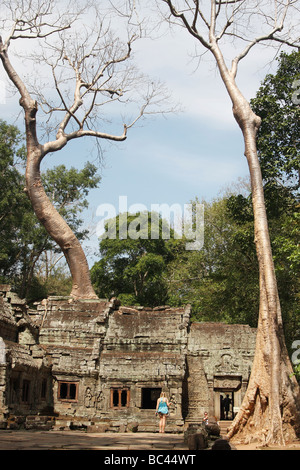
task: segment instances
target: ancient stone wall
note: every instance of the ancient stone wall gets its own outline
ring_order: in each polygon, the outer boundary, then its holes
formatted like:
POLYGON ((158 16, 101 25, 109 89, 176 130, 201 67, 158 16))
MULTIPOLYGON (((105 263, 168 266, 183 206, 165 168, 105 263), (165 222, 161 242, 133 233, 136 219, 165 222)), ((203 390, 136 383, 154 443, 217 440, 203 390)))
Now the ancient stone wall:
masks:
POLYGON ((110 302, 105 300, 93 301, 73 301, 69 298, 51 297, 38 306, 40 329, 40 344, 46 349, 48 359, 52 365, 53 393, 55 411, 62 417, 68 417, 73 426, 80 426, 80 422, 87 423, 97 415, 97 403, 99 394, 98 385, 100 352, 102 348, 102 343, 106 333, 109 313, 115 308, 114 301, 110 302))
POLYGON ((50 368, 46 358, 45 350, 38 343, 39 330, 28 313, 28 308, 24 300, 19 299, 17 295, 11 292, 10 286, 0 285, 0 423, 7 423, 13 415, 11 426, 13 427, 15 418, 24 425, 26 416, 51 411, 53 406, 51 391, 51 381, 50 368))
POLYGON ((189 371, 188 382, 189 408, 187 421, 198 421, 200 416, 206 411, 220 419, 220 401, 222 394, 230 393, 234 403, 235 412, 239 408, 246 390, 254 356, 256 337, 256 329, 251 328, 247 325, 228 325, 220 323, 192 323, 188 340, 187 362, 189 371))
POLYGON ((152 431, 157 430, 158 424, 155 415, 156 401, 161 391, 165 391, 171 402, 170 415, 168 419, 168 428, 177 431, 183 428, 182 409, 182 384, 185 372, 185 360, 190 312, 190 308, 172 308, 164 307, 152 309, 121 307, 110 315, 107 333, 103 343, 103 348, 100 359, 100 384, 103 401, 101 417, 108 419, 118 418, 123 423, 133 421, 137 423, 139 431, 152 431), (124 390, 124 403, 114 400, 114 393, 124 390), (125 404, 125 393, 127 389, 128 396, 125 404))
POLYGON ((0 418, 10 426, 23 421, 28 428, 37 425, 54 426, 58 429, 79 428, 100 431, 157 431, 158 419, 155 415, 156 401, 161 391, 166 392, 171 404, 167 431, 182 432, 187 424, 201 422, 204 411, 221 418, 220 404, 225 393, 229 393, 232 400, 232 411, 240 406, 249 378, 255 347, 256 331, 245 325, 226 325, 219 323, 190 323, 190 308, 177 308, 163 307, 151 308, 121 306, 118 300, 75 301, 68 297, 49 297, 31 310, 11 292, 8 286, 1 286, 0 291, 0 412, 0 418))

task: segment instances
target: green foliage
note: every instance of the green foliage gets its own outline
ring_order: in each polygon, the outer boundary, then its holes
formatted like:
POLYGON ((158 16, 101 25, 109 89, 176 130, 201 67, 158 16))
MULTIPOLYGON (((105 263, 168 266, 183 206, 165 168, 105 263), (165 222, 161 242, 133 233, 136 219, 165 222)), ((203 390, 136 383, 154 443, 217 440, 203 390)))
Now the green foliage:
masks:
POLYGON ((278 59, 279 65, 276 74, 272 75, 267 75, 255 98, 251 102, 252 110, 262 118, 262 123, 258 135, 258 140, 257 142, 260 162, 264 180, 268 182, 276 180, 281 182, 284 186, 292 189, 299 188, 299 178, 300 158, 299 145, 300 123, 300 107, 295 98, 295 82, 300 79, 300 51, 289 54, 282 53, 278 59))
MULTIPOLYGON (((192 304, 193 320, 202 321, 224 321, 228 323, 246 323, 256 326, 258 308, 257 263, 253 240, 253 222, 237 223, 232 216, 228 207, 229 201, 232 205, 232 198, 222 197, 210 203, 204 202, 205 208, 205 229, 204 246, 201 251, 181 252, 169 267, 168 277, 169 281, 169 302, 173 305, 192 304)), ((237 206, 245 217, 245 206, 244 202, 237 206)), ((237 201, 242 202, 240 196, 237 201)))
POLYGON ((300 364, 296 365, 294 367, 294 374, 299 384, 300 384, 300 364))
MULTIPOLYGON (((21 297, 27 297, 33 301, 44 297, 47 290, 48 277, 54 274, 50 271, 46 278, 36 275, 37 268, 41 269, 41 256, 48 251, 58 252, 60 251, 36 217, 24 189, 25 184, 24 175, 25 150, 22 144, 23 140, 22 136, 17 128, 0 121, 0 261, 0 282, 7 282, 13 284, 15 289, 21 297)), ((82 221, 78 215, 88 206, 86 197, 90 189, 95 188, 100 181, 100 177, 96 174, 97 168, 88 162, 81 171, 74 168, 68 169, 63 165, 58 166, 45 172, 42 178, 46 193, 54 205, 70 226, 79 239, 83 239, 87 233, 82 227, 82 221)), ((61 285, 59 290, 64 291, 61 285)), ((69 281, 64 283, 69 286, 69 281)))
POLYGON ((24 163, 25 157, 25 151, 21 144, 22 140, 21 134, 16 127, 7 125, 4 121, 0 121, 0 223, 0 275, 3 280, 14 273, 15 266, 22 253, 24 247, 21 241, 24 224, 26 229, 26 221, 24 221, 25 214, 30 210, 30 204, 23 190, 24 184, 23 179, 18 168, 24 163))
POLYGON ((100 250, 101 258, 92 268, 91 275, 95 290, 100 297, 109 298, 116 295, 124 302, 136 305, 155 306, 164 304, 167 299, 167 286, 163 276, 167 265, 173 257, 174 248, 177 244, 172 229, 170 233, 171 240, 164 239, 162 235, 162 218, 157 219, 158 225, 153 222, 153 214, 147 212, 135 214, 122 214, 106 223, 106 233, 100 243, 100 250), (157 239, 151 239, 151 229, 158 227, 157 239), (112 238, 114 227, 116 238, 112 238))
POLYGON ((70 275, 61 267, 53 270, 51 274, 47 277, 38 275, 34 275, 32 279, 26 294, 26 301, 28 305, 32 305, 35 301, 40 301, 52 295, 59 296, 68 296, 71 290, 72 286, 72 279, 70 275))

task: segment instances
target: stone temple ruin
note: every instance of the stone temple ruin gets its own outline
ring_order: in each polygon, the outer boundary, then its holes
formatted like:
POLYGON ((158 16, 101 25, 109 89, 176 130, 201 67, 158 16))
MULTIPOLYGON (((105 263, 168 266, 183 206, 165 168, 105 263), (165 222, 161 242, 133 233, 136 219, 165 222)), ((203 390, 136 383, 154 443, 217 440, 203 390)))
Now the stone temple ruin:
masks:
POLYGON ((205 410, 218 419, 223 419, 222 399, 228 394, 231 402, 228 418, 232 418, 240 406, 247 387, 255 349, 256 330, 246 325, 229 325, 218 323, 190 323, 190 308, 171 308, 167 306, 154 308, 121 306, 117 299, 93 301, 73 301, 68 297, 51 297, 39 303, 33 311, 10 290, 10 286, 2 285, 0 289, 0 428, 8 429, 86 429, 90 432, 158 431, 158 420, 155 414, 156 401, 161 391, 165 391, 172 403, 166 431, 171 432, 183 432, 189 424, 201 422, 205 410))

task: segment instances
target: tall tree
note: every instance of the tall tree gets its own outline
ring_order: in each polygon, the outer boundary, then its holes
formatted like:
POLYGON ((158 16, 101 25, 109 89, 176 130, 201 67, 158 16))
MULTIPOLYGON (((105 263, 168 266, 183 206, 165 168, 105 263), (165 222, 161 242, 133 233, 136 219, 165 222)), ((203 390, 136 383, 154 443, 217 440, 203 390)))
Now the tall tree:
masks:
POLYGON ((163 226, 161 217, 157 213, 144 212, 135 214, 123 213, 106 223, 106 231, 100 243, 100 250, 101 260, 95 263, 91 271, 91 277, 97 293, 103 297, 117 296, 122 302, 133 305, 154 306, 163 305, 167 299, 167 286, 164 274, 168 264, 174 258, 174 251, 179 241, 174 239, 174 232, 170 227, 169 234, 170 238, 164 239, 163 234, 163 226), (115 227, 113 237, 109 235, 111 226, 115 227), (156 230, 158 236, 151 237, 156 230), (134 236, 129 236, 131 230, 134 236))
MULTIPOLYGON (((88 234, 87 230, 83 229, 83 220, 79 217, 82 212, 88 205, 86 197, 91 189, 97 187, 101 177, 97 174, 98 168, 90 163, 87 163, 83 169, 79 170, 73 167, 68 169, 63 165, 59 165, 44 172, 41 179, 47 196, 58 213, 66 222, 77 238, 80 242, 85 239, 88 234)), ((37 219, 29 203, 29 209, 23 214, 22 221, 22 249, 18 261, 20 268, 20 272, 18 286, 18 293, 22 298, 27 297, 31 289, 32 292, 32 282, 35 275, 42 256, 47 257, 47 252, 53 252, 61 253, 60 247, 55 243, 43 226, 37 219)), ((29 202, 27 197, 27 207, 29 202)))
POLYGON ((22 175, 18 169, 18 165, 24 164, 25 154, 25 150, 22 145, 22 136, 19 130, 14 126, 9 125, 1 120, 0 123, 0 278, 2 282, 8 277, 13 275, 15 266, 18 260, 22 245, 22 223, 24 215, 30 210, 30 203, 23 190, 24 184, 22 175))
POLYGON ((179 305, 190 304, 192 308, 192 320, 205 321, 248 324, 254 327, 257 323, 258 296, 257 267, 257 262, 253 245, 253 227, 252 212, 247 199, 242 196, 230 196, 226 195, 209 202, 202 202, 205 206, 205 224, 204 247, 199 251, 187 251, 183 249, 177 252, 167 271, 167 281, 169 297, 168 303, 172 305, 179 305), (229 208, 229 201, 233 198, 239 209, 238 216, 234 219, 229 208))
POLYGON ((236 435, 250 437, 260 440, 267 444, 274 443, 282 444, 288 439, 300 433, 299 409, 299 387, 292 375, 292 368, 286 347, 283 331, 281 311, 271 247, 265 203, 261 170, 258 158, 256 141, 261 119, 251 108, 250 104, 237 82, 237 77, 241 60, 248 56, 250 51, 261 44, 286 45, 299 47, 299 35, 296 28, 299 21, 299 12, 298 1, 294 0, 259 1, 255 0, 212 0, 205 2, 198 0, 158 0, 158 4, 161 8, 166 7, 165 13, 169 22, 178 24, 212 55, 233 106, 233 115, 242 132, 251 181, 254 222, 254 234, 259 267, 260 302, 256 351, 248 388, 242 405, 229 431, 229 437, 236 435), (235 42, 230 64, 227 58, 229 54, 227 46, 231 42, 235 42))
POLYGON ((300 181, 300 153, 299 149, 300 119, 300 70, 300 51, 294 51, 289 54, 285 52, 278 57, 278 66, 276 73, 267 75, 256 95, 251 101, 251 106, 254 112, 261 117, 262 121, 258 133, 257 139, 258 155, 261 167, 264 183, 287 187, 295 197, 299 197, 300 181))
POLYGON ((281 302, 283 314, 285 334, 290 346, 293 341, 298 339, 300 324, 299 295, 299 279, 300 257, 299 241, 300 193, 300 143, 299 139, 300 125, 299 87, 300 81, 300 55, 299 50, 291 53, 282 52, 277 59, 278 65, 276 72, 265 77, 254 99, 251 100, 251 106, 253 110, 262 120, 257 139, 258 155, 261 166, 265 192, 267 210, 270 221, 273 252, 281 302))
MULTIPOLYGON (((32 282, 42 255, 48 256, 47 251, 60 251, 58 247, 37 219, 32 209, 29 199, 24 191, 25 181, 23 173, 26 156, 26 151, 23 146, 24 137, 17 128, 0 121, 0 238, 0 278, 2 282, 12 282, 21 298, 26 297, 30 291, 32 282)), ((72 167, 68 170, 63 164, 43 172, 42 179, 46 194, 58 212, 62 215, 76 235, 79 240, 85 239, 87 231, 82 229, 80 214, 88 205, 86 197, 90 189, 95 188, 99 182, 98 168, 88 162, 81 171, 72 167)), ((36 300, 40 297, 30 296, 29 300, 36 300)))
POLYGON ((132 10, 121 13, 120 8, 112 13, 111 2, 105 2, 99 7, 98 2, 61 1, 55 0, 15 0, 1 3, 1 21, 0 56, 4 70, 20 97, 20 104, 24 111, 27 149, 26 190, 36 216, 64 253, 73 279, 71 295, 75 298, 97 298, 91 283, 88 264, 80 243, 71 229, 52 204, 44 189, 40 171, 41 162, 47 155, 61 150, 71 141, 79 138, 90 137, 100 140, 120 142, 126 139, 128 130, 137 120, 150 111, 152 102, 159 109, 162 88, 153 81, 147 80, 133 66, 131 59, 133 42, 138 38, 140 26, 134 19, 132 10), (124 123, 122 133, 115 133, 108 124, 109 118, 121 110, 116 105, 127 106, 136 117, 124 123), (23 61, 28 67, 30 58, 36 61, 28 83, 24 78, 23 69, 16 59, 16 49, 12 49, 13 42, 24 56, 23 61), (47 125, 44 137, 38 133, 38 123, 47 125), (46 120, 41 117, 41 111, 45 113, 46 120), (111 25, 115 20, 115 32, 111 25), (108 109, 104 119, 104 108, 108 109))

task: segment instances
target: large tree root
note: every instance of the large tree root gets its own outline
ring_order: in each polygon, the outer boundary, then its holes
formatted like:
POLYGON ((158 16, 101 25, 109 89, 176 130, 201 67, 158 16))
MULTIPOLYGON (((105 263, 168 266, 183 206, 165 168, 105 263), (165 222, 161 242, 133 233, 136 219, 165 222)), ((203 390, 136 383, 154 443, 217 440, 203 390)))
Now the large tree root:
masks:
POLYGON ((300 410, 299 387, 295 379, 289 375, 287 378, 290 386, 282 388, 283 392, 281 399, 281 403, 272 405, 271 399, 254 383, 250 383, 242 405, 229 430, 227 436, 232 442, 248 444, 254 442, 262 446, 279 445, 281 446, 300 438, 300 410))

